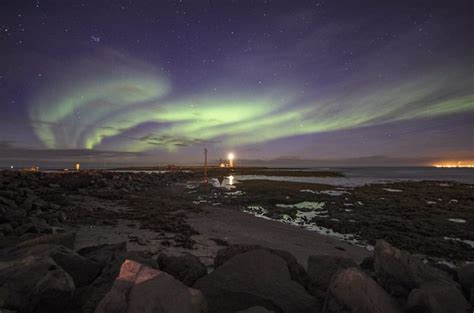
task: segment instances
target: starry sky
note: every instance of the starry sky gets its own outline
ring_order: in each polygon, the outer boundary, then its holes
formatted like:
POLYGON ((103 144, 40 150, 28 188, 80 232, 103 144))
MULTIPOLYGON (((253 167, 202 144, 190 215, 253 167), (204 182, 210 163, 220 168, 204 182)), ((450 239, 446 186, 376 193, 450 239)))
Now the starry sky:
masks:
POLYGON ((233 151, 238 160, 281 160, 285 162, 307 160, 341 161, 351 165, 361 160, 383 163, 387 160, 402 164, 425 164, 435 160, 474 160, 474 10, 471 0, 435 1, 333 1, 209 0, 205 1, 99 0, 89 1, 4 0, 0 5, 0 165, 14 163, 104 162, 130 164, 149 164, 192 163, 201 160, 204 147, 208 148, 212 161, 233 151))

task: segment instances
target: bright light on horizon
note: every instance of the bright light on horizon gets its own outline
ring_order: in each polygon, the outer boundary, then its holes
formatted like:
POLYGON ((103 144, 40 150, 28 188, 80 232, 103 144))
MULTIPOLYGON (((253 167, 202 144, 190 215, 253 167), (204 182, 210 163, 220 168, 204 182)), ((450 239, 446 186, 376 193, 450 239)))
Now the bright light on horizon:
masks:
POLYGON ((232 152, 228 154, 228 160, 234 160, 235 157, 234 152, 233 154, 232 152))

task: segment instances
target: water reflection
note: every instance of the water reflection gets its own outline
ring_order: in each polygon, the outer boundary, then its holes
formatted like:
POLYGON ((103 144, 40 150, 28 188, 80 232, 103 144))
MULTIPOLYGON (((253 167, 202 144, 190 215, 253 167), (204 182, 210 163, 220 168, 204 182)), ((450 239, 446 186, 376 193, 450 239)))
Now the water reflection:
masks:
POLYGON ((231 176, 224 176, 212 179, 211 182, 214 187, 230 189, 235 188, 234 183, 235 183, 235 179, 234 176, 230 175, 231 176))

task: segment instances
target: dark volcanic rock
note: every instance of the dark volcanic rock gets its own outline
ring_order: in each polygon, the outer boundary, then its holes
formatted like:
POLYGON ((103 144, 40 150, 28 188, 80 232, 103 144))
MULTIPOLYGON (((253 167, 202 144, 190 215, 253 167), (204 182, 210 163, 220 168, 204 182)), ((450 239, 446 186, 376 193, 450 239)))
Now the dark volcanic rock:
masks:
POLYGON ((311 294, 319 299, 323 300, 332 278, 335 273, 340 270, 358 266, 353 259, 346 258, 337 256, 318 255, 308 257, 308 268, 307 272, 309 280, 308 290, 311 294))
POLYGON ((13 209, 16 209, 17 207, 16 203, 13 200, 5 198, 6 197, 0 196, 0 205, 6 207, 13 209))
POLYGON ((202 263, 196 256, 189 254, 181 256, 167 256, 163 254, 159 256, 158 261, 160 270, 164 271, 171 275, 182 282, 187 286, 191 286, 200 278, 206 275, 207 273, 206 267, 202 263))
POLYGON ((17 223, 26 217, 26 211, 20 208, 4 207, 0 206, 0 222, 15 223, 17 223))
POLYGON ((126 252, 126 242, 122 242, 117 244, 105 244, 96 246, 86 247, 81 249, 76 252, 83 256, 104 266, 119 261, 122 263, 126 252))
POLYGON ((374 271, 374 258, 371 254, 371 256, 365 257, 360 264, 359 267, 364 270, 367 271, 371 272, 374 271))
POLYGON ((95 279, 93 283, 79 290, 76 301, 77 312, 86 313, 92 313, 95 309, 101 300, 110 289, 119 273, 121 264, 124 262, 126 253, 126 243, 124 242, 118 244, 102 245, 84 248, 79 250, 78 253, 88 259, 101 265, 102 269, 100 275, 95 279))
POLYGON ((430 282, 434 282, 457 286, 448 274, 423 263, 423 261, 413 256, 406 251, 397 249, 386 242, 382 240, 378 240, 374 252, 374 264, 377 280, 383 287, 396 297, 400 297, 406 299, 411 290, 419 287, 425 283, 430 282))
POLYGON ((50 258, 28 256, 23 259, 4 263, 0 272, 0 307, 27 313, 30 312, 40 313, 65 312, 72 299, 75 288, 72 278, 50 258))
POLYGON ((29 212, 33 209, 33 205, 36 199, 35 197, 26 197, 22 203, 21 203, 20 207, 26 211, 29 212))
POLYGON ((401 311, 393 299, 373 280, 363 272, 356 268, 350 268, 338 272, 334 277, 330 284, 323 310, 324 313, 348 313, 352 312, 375 313, 400 313, 401 311))
POLYGON ((418 288, 412 290, 408 298, 406 307, 408 312, 419 313, 417 312, 436 313, 467 313, 470 307, 471 307, 467 301, 454 285, 446 284, 440 284, 435 282, 433 283, 427 283, 418 288))
POLYGON ((101 268, 99 264, 83 257, 71 250, 63 246, 44 244, 31 246, 20 248, 13 247, 15 248, 0 250, 0 260, 4 262, 13 262, 30 256, 41 257, 49 257, 52 259, 73 278, 76 287, 83 286, 92 282, 96 278, 99 273, 101 268))
POLYGON ((116 279, 112 288, 102 300, 99 304, 95 312, 98 313, 116 313, 120 312, 135 313, 151 313, 155 312, 170 313, 203 313, 207 311, 205 301, 200 291, 187 287, 166 273, 147 267, 135 261, 127 260, 121 265, 120 274, 116 279))
POLYGON ((470 294, 470 302, 471 306, 473 306, 474 308, 474 286, 472 289, 471 287, 470 294))
POLYGON ((239 311, 236 313, 272 313, 275 311, 270 311, 260 306, 255 306, 250 308, 249 308, 245 310, 239 311))
POLYGON ((52 226, 48 224, 45 219, 38 217, 29 217, 25 219, 25 223, 18 227, 13 230, 13 233, 18 236, 20 236, 26 233, 50 234, 53 232, 52 226))
POLYGON ((231 245, 225 248, 218 251, 216 256, 214 260, 214 264, 215 268, 220 266, 235 256, 246 252, 258 249, 263 249, 284 259, 286 263, 291 276, 291 279, 298 282, 303 286, 306 287, 308 283, 308 278, 305 269, 301 266, 293 255, 287 251, 272 249, 257 245, 237 244, 239 245, 231 245))
POLYGON ((126 259, 135 261, 144 265, 155 269, 160 270, 160 268, 157 260, 153 259, 153 254, 147 251, 131 251, 126 254, 126 259))
POLYGON ((315 299, 309 295, 301 285, 291 279, 287 264, 283 258, 265 249, 255 249, 248 252, 238 254, 220 266, 216 270, 197 281, 194 287, 202 291, 208 301, 209 313, 231 313, 254 306, 261 306, 276 312, 290 313, 319 312, 319 305, 315 299))
POLYGON ((458 270, 458 274, 457 274, 459 282, 466 293, 467 295, 470 291, 472 287, 473 289, 474 285, 474 263, 470 263, 460 267, 458 270))
POLYGON ((453 268, 445 264, 437 262, 428 262, 427 264, 448 274, 453 280, 457 281, 457 272, 456 268, 453 268))
POLYGON ((0 233, 5 234, 3 235, 7 235, 10 234, 13 230, 12 226, 10 224, 6 223, 0 225, 0 233))

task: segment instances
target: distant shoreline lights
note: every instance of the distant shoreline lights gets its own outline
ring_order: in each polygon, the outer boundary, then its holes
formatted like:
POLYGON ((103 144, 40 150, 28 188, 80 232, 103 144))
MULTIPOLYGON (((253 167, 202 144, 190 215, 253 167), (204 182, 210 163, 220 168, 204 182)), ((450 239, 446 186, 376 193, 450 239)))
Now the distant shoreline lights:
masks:
POLYGON ((443 162, 432 164, 433 167, 440 168, 474 168, 474 161, 463 161, 453 162, 445 161, 447 162, 443 162))

